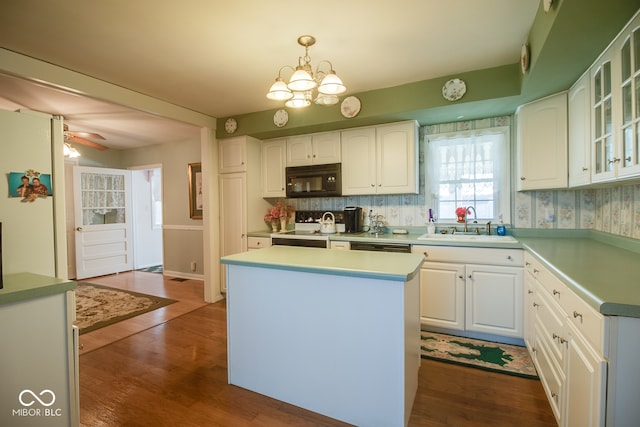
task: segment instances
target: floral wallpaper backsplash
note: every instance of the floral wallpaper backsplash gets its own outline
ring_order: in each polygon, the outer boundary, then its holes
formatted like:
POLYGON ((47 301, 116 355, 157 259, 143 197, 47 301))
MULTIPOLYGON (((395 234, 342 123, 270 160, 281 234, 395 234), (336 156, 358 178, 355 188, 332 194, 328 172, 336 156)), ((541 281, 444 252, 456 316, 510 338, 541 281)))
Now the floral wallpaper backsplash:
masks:
MULTIPOLYGON (((512 208, 510 224, 516 228, 551 229, 591 229, 640 240, 640 183, 630 183, 594 189, 532 191, 512 193, 512 208)), ((365 212, 372 210, 376 214, 383 215, 387 224, 396 227, 426 226, 428 214, 424 180, 424 144, 420 143, 420 194, 368 196, 351 196, 332 198, 302 199, 288 199, 297 210, 342 210, 347 206, 361 206, 365 212)), ((512 116, 502 116, 477 120, 427 126, 423 128, 424 134, 431 134, 510 125, 512 116)))

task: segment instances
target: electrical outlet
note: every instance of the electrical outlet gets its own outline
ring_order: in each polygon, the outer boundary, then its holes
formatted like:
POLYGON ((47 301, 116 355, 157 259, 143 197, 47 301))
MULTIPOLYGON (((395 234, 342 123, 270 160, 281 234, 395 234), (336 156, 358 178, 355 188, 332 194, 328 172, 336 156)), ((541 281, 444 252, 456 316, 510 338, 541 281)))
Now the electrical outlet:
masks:
POLYGON ((191 271, 194 272, 196 271, 197 267, 197 265, 195 261, 192 261, 190 265, 191 267, 191 271))

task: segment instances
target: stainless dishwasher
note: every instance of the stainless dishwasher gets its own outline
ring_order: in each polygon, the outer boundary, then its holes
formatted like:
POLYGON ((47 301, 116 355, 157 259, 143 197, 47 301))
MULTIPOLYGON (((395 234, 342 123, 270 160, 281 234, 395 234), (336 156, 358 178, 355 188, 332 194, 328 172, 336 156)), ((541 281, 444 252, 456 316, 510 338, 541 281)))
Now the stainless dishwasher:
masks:
POLYGON ((388 252, 405 253, 411 253, 411 244, 391 243, 365 242, 354 242, 352 241, 350 245, 351 250, 378 251, 388 252))

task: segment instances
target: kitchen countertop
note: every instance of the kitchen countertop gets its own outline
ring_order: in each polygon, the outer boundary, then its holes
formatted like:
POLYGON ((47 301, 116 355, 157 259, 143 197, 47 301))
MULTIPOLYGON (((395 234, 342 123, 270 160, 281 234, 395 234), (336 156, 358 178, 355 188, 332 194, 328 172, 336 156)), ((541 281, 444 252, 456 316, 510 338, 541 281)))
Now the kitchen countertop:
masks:
POLYGON ((621 248, 590 238, 519 237, 523 247, 538 259, 586 302, 604 315, 640 317, 640 254, 631 250, 621 248))
MULTIPOLYGON (((388 233, 382 234, 377 237, 369 233, 339 234, 329 235, 329 241, 352 241, 398 243, 417 245, 511 248, 522 248, 529 251, 547 267, 571 289, 585 301, 603 315, 640 317, 640 241, 588 230, 539 230, 513 231, 518 243, 480 242, 428 241, 416 239, 424 233, 423 228, 419 231, 410 230, 410 234, 400 235, 388 233)), ((269 237, 271 233, 265 233, 260 237, 269 237)), ((255 236, 262 233, 250 233, 255 236)))
POLYGON ((422 255, 414 254, 361 251, 319 251, 315 248, 283 246, 274 246, 254 251, 250 251, 222 257, 220 261, 224 264, 242 265, 326 274, 398 281, 405 282, 414 276, 420 268, 424 259, 422 255))
POLYGON ((3 280, 3 287, 0 291, 0 305, 51 295, 64 292, 68 290, 74 290, 78 285, 73 281, 55 278, 47 276, 29 273, 17 273, 13 274, 4 275, 3 280))

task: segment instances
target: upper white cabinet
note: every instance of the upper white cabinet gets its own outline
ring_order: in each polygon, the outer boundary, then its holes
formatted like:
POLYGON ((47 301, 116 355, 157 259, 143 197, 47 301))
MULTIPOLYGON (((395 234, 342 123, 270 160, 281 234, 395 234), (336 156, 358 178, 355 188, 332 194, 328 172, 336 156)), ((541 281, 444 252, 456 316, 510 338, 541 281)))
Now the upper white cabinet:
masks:
POLYGON ((222 139, 218 141, 219 147, 219 173, 245 172, 247 169, 246 161, 247 157, 247 138, 243 137, 235 137, 233 138, 222 139))
POLYGON ((587 185, 591 183, 591 141, 590 137, 591 119, 590 86, 590 77, 589 73, 585 73, 573 86, 570 90, 568 96, 568 118, 569 158, 569 186, 572 187, 587 185))
POLYGON ((640 40, 640 17, 636 16, 611 45, 598 59, 590 70, 591 80, 591 94, 590 105, 593 124, 591 137, 593 170, 592 182, 610 181, 619 178, 635 177, 640 175, 640 144, 638 138, 640 134, 640 40))
POLYGON ((326 132, 315 134, 295 136, 287 138, 287 153, 286 166, 300 166, 316 164, 322 164, 339 163, 341 154, 340 134, 339 130, 334 132, 326 132))
POLYGON ((342 195, 390 194, 405 194, 418 192, 418 145, 417 141, 418 133, 417 124, 414 120, 386 125, 359 128, 342 131, 342 195))
POLYGON ((285 186, 286 150, 286 139, 280 138, 262 142, 262 198, 271 198, 286 197, 285 186))
POLYGON ((567 103, 567 93, 563 92, 520 106, 516 114, 517 120, 517 191, 528 190, 566 188, 568 184, 568 172, 567 103))

